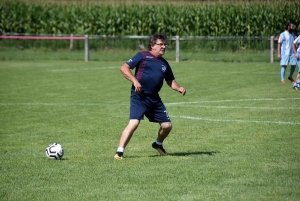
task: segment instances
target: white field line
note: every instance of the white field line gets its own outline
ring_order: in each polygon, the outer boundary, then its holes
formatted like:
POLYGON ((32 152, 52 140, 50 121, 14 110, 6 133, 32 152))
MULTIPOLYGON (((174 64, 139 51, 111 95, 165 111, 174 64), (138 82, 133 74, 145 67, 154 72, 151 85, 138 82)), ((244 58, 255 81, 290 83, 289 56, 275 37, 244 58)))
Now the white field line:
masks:
POLYGON ((272 74, 276 74, 277 76, 278 72, 253 72, 249 74, 269 74, 267 75, 272 74))
MULTIPOLYGON (((101 67, 87 68, 75 68, 77 69, 73 68, 65 69, 61 68, 61 69, 48 70, 48 71, 53 72, 68 72, 72 71, 76 72, 84 70, 100 70, 116 68, 120 68, 122 66, 109 66, 105 67, 101 67)), ((245 74, 245 72, 232 72, 225 71, 221 72, 217 72, 220 74, 245 74)), ((250 74, 278 74, 278 72, 249 72, 251 73, 247 73, 250 74)))
MULTIPOLYGON (((300 125, 300 122, 292 122, 272 121, 268 121, 246 120, 223 120, 204 118, 199 117, 183 116, 169 116, 173 118, 178 118, 196 120, 206 121, 221 122, 229 122, 250 123, 260 123, 279 124, 300 125)), ((181 105, 192 104, 205 103, 226 102, 231 102, 252 101, 277 101, 296 100, 300 100, 300 98, 279 98, 275 99, 267 98, 264 98, 260 99, 250 99, 228 100, 224 100, 206 101, 186 102, 182 102, 166 103, 166 105, 181 105)), ((62 106, 60 105, 67 106, 95 106, 102 105, 111 104, 111 102, 109 103, 40 103, 36 102, 38 103, 0 103, 0 106, 6 106, 25 105, 29 105, 36 106, 34 105, 56 106, 62 106)), ((218 108, 241 108, 268 109, 300 109, 300 108, 282 107, 248 107, 216 106, 202 106, 194 105, 197 107, 218 108)), ((121 104, 124 105, 126 104, 121 104)))
MULTIPOLYGON (((201 103, 212 103, 233 102, 254 101, 277 101, 296 100, 300 100, 300 98, 279 98, 275 99, 271 98, 263 98, 259 99, 249 99, 229 100, 225 100, 205 101, 185 102, 178 102, 168 103, 165 105, 188 105, 188 107, 193 107, 214 108, 221 108, 219 109, 227 108, 231 108, 252 109, 289 109, 296 110, 300 109, 300 108, 292 107, 246 107, 226 106, 200 106, 197 104, 201 103), (197 105, 190 105, 192 104, 196 104, 197 105)), ((272 121, 267 121, 247 120, 224 120, 204 118, 199 117, 183 116, 169 116, 173 118, 178 118, 196 120, 206 121, 219 122, 229 122, 250 123, 260 123, 279 124, 300 125, 300 122, 292 122, 272 121)))
MULTIPOLYGON (((267 75, 274 74, 278 74, 278 72, 249 72, 251 73, 247 73, 248 74, 269 74, 267 75)), ((244 72, 229 72, 223 71, 225 72, 218 72, 220 71, 216 72, 216 73, 221 74, 246 74, 246 73, 244 72)), ((213 71, 212 73, 214 73, 213 71)))
POLYGON ((221 122, 230 122, 247 123, 260 123, 277 124, 281 124, 296 125, 300 125, 300 122, 290 122, 274 121, 265 121, 249 120, 228 120, 224 119, 224 120, 213 119, 197 117, 185 116, 169 116, 172 118, 180 118, 184 119, 199 120, 204 121, 221 122))
POLYGON ((185 102, 176 102, 166 103, 166 105, 179 105, 190 104, 207 103, 214 103, 231 102, 236 102, 253 101, 277 101, 294 100, 300 100, 300 98, 262 98, 258 99, 245 99, 229 100, 215 100, 201 101, 185 102))
POLYGON ((42 103, 36 102, 34 103, 0 103, 0 106, 10 106, 21 105, 34 106, 38 105, 51 106, 94 106, 107 105, 112 103, 42 103))
POLYGON ((109 66, 107 67, 102 67, 86 68, 75 68, 63 69, 59 69, 49 70, 47 71, 54 72, 68 72, 72 71, 77 72, 85 70, 100 70, 111 69, 120 68, 120 66, 109 66))
POLYGON ((226 109, 259 109, 276 110, 300 110, 300 107, 296 108, 298 107, 254 107, 244 106, 246 107, 240 106, 210 106, 194 105, 187 105, 183 107, 196 108, 209 108, 226 109))
MULTIPOLYGON (((254 101, 277 101, 296 100, 300 100, 300 98, 279 98, 275 99, 271 98, 263 98, 259 99, 247 99, 227 100, 221 100, 205 101, 185 102, 177 102, 165 103, 166 106, 179 105, 186 105, 204 103, 212 103, 233 102, 254 101)), ((85 106, 102 105, 110 104, 113 102, 101 103, 71 103, 73 102, 65 103, 49 103, 33 102, 29 103, 23 102, 24 103, 21 102, 17 103, 0 103, 1 106, 25 105, 54 105, 52 106, 59 105, 69 106, 78 105, 87 105, 85 106)), ((193 107, 220 108, 242 108, 248 109, 246 108, 253 109, 300 109, 300 108, 294 107, 246 107, 226 106, 205 106, 193 105, 193 107)), ((115 102, 116 104, 123 105, 127 105, 127 103, 119 103, 115 102)))
MULTIPOLYGON (((112 104, 111 103, 41 103, 35 102, 37 103, 0 103, 0 106, 10 106, 21 105, 34 106, 38 105, 51 106, 96 106, 112 104)), ((275 110, 300 110, 300 106, 299 108, 293 107, 251 107, 233 106, 209 106, 193 105, 189 105, 184 107, 204 108, 208 108, 225 109, 256 109, 275 110)), ((129 104, 121 103, 122 104, 115 103, 121 106, 122 105, 127 105, 129 104)), ((173 104, 169 105, 167 103, 168 106, 175 105, 173 104)))

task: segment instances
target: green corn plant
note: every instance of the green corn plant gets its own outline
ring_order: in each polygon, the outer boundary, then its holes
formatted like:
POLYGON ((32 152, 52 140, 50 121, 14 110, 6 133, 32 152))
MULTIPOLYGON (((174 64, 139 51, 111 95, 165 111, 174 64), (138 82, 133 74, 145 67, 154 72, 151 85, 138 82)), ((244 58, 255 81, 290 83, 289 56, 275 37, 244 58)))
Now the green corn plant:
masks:
MULTIPOLYGON (((278 35, 283 29, 287 21, 294 20, 297 22, 300 17, 299 7, 300 3, 295 1, 292 2, 286 1, 277 2, 247 3, 242 7, 237 4, 222 2, 215 4, 160 4, 156 5, 150 4, 103 4, 99 3, 91 4, 86 3, 78 4, 67 4, 43 3, 11 1, 0 1, 0 32, 5 33, 52 34, 57 35, 62 34, 114 35, 118 36, 127 35, 149 35, 155 32, 162 32, 172 36, 178 35, 183 36, 211 36, 215 37, 226 36, 237 36, 242 37, 265 36, 278 35)), ((300 25, 296 25, 298 30, 300 25)))

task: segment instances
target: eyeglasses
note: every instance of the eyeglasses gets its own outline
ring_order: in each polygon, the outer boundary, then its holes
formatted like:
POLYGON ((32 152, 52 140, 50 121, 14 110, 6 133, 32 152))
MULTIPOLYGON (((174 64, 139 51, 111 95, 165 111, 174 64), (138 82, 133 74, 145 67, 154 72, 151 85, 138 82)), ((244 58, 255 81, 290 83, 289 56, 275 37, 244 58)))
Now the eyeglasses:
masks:
POLYGON ((167 44, 165 43, 156 43, 156 45, 163 46, 165 46, 166 48, 167 44))

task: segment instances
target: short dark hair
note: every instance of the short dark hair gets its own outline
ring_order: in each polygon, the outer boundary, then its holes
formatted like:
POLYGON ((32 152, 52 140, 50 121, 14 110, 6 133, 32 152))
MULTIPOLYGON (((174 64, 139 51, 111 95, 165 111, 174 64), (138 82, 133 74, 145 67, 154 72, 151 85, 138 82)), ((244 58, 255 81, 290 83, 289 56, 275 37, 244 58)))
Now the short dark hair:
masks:
POLYGON ((285 28, 285 30, 288 30, 288 28, 291 24, 295 24, 292 22, 288 22, 285 28))
POLYGON ((165 34, 161 33, 158 33, 151 35, 149 39, 148 48, 150 50, 152 49, 151 46, 155 45, 157 40, 159 39, 163 41, 166 41, 167 40, 167 36, 165 34))

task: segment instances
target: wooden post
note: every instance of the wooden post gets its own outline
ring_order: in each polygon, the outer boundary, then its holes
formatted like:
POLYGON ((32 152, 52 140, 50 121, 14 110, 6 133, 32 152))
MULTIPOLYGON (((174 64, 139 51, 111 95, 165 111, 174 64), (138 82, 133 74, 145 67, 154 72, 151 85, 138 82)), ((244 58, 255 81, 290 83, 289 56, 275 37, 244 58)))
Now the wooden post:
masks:
POLYGON ((89 42, 88 35, 85 35, 85 61, 88 62, 89 60, 89 42))
POLYGON ((70 49, 72 52, 73 48, 73 34, 71 34, 70 37, 70 49))
POLYGON ((179 41, 179 37, 177 34, 176 39, 176 62, 179 62, 180 60, 180 50, 179 41))
POLYGON ((271 36, 270 39, 270 63, 273 63, 274 61, 274 36, 271 36))

